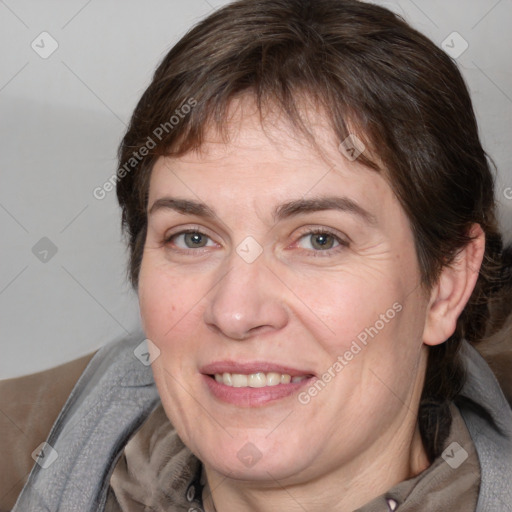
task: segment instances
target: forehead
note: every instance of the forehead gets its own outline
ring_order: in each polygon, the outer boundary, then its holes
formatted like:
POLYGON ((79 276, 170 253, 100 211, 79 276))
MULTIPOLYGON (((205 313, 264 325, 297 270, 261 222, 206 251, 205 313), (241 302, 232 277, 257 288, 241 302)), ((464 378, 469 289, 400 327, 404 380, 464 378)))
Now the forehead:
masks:
POLYGON ((220 132, 216 126, 210 125, 206 131, 201 147, 176 157, 161 157, 156 163, 152 172, 148 208, 162 195, 184 197, 205 202, 228 203, 231 208, 248 209, 258 212, 263 208, 292 200, 337 194, 344 197, 350 197, 354 202, 385 206, 394 202, 394 196, 383 174, 348 158, 346 152, 340 151, 338 138, 321 113, 311 108, 304 110, 303 118, 313 137, 309 138, 293 124, 282 112, 268 108, 260 112, 251 97, 246 96, 232 102, 226 116, 225 132, 220 132))
MULTIPOLYGON (((191 169, 200 163, 204 168, 217 166, 220 173, 224 166, 240 162, 237 175, 242 175, 244 170, 256 166, 263 175, 265 171, 264 163, 282 163, 284 167, 287 163, 300 167, 304 164, 312 168, 334 169, 340 172, 358 169, 362 173, 369 170, 356 159, 348 159, 345 144, 341 145, 334 130, 327 122, 328 117, 313 105, 304 101, 300 113, 300 119, 304 124, 305 130, 292 121, 280 108, 271 103, 264 105, 259 109, 252 95, 246 94, 231 100, 221 122, 217 124, 212 122, 205 124, 201 146, 178 156, 169 155, 165 159, 166 163, 174 169, 185 167, 191 169)), ((378 160, 365 148, 364 156, 373 162, 378 160)), ((360 142, 359 137, 353 132, 348 139, 360 142)), ((372 176, 382 171, 371 171, 372 176)))
POLYGON ((183 155, 187 159, 196 159, 211 160, 235 156, 237 152, 243 151, 247 153, 251 152, 262 155, 272 155, 276 158, 284 160, 297 158, 301 154, 317 151, 323 146, 332 145, 335 141, 334 133, 329 130, 314 111, 304 110, 302 115, 307 116, 306 125, 309 130, 318 132, 315 136, 322 138, 314 145, 307 138, 304 132, 284 114, 280 108, 269 105, 263 106, 259 109, 251 95, 246 95, 231 100, 221 120, 217 123, 207 122, 204 126, 204 137, 200 147, 183 155), (328 145, 326 138, 332 139, 328 145))

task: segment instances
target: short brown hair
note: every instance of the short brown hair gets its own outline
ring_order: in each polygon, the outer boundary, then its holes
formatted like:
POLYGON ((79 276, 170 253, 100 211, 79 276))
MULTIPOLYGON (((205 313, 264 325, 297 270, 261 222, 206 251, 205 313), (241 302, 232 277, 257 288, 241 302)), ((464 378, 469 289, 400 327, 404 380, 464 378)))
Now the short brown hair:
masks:
MULTIPOLYGON (((470 240, 469 229, 474 222, 480 224, 486 236, 486 250, 480 275, 471 299, 458 321, 456 331, 446 343, 431 348, 422 400, 425 406, 420 412, 420 426, 432 423, 428 407, 432 404, 445 404, 459 393, 463 383, 463 371, 456 357, 463 337, 475 342, 482 338, 488 317, 486 301, 498 265, 501 242, 495 215, 494 182, 488 160, 479 140, 476 120, 468 91, 457 66, 442 50, 392 12, 375 5, 354 0, 240 0, 213 13, 188 32, 163 59, 136 108, 119 150, 120 169, 124 166, 125 172, 118 176, 117 193, 130 249, 130 279, 136 288, 146 234, 149 179, 154 162, 163 154, 179 155, 201 146, 206 128, 212 124, 224 128, 229 103, 235 96, 245 93, 254 95, 260 111, 266 106, 278 108, 304 133, 311 136, 301 114, 301 98, 308 97, 321 107, 340 142, 350 134, 349 125, 370 150, 358 157, 363 164, 385 173, 411 224, 424 286, 428 290, 436 281, 440 272, 470 240), (150 139, 156 145, 127 171, 126 164, 150 139), (197 104, 174 126, 169 126, 170 118, 192 99, 197 104), (161 131, 161 138, 153 135, 158 126, 167 126, 169 130, 161 131)), ((439 450, 444 438, 440 435, 427 440, 427 451, 432 458, 439 450)))

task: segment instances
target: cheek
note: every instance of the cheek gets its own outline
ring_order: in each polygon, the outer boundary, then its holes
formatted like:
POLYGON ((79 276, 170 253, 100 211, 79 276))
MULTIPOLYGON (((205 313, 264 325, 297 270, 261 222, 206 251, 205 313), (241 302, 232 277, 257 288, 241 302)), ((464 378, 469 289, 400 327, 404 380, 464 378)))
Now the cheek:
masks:
POLYGON ((144 331, 149 339, 159 345, 181 329, 190 321, 189 317, 193 312, 194 303, 197 303, 195 284, 172 274, 163 266, 156 261, 148 254, 143 257, 139 279, 138 296, 141 319, 144 331))
POLYGON ((172 320, 172 313, 175 309, 175 305, 171 302, 171 298, 163 279, 158 279, 156 272, 146 271, 144 264, 141 268, 139 279, 138 296, 141 319, 144 331, 152 341, 157 342, 165 331, 167 322, 172 320))
POLYGON ((398 283, 390 279, 371 280, 363 273, 341 273, 326 280, 310 282, 306 279, 302 279, 299 287, 301 291, 299 296, 309 310, 309 328, 315 331, 315 338, 328 345, 323 348, 331 354, 335 353, 340 354, 349 349, 353 341, 358 339, 363 343, 377 332, 389 332, 392 324, 402 308, 401 299, 404 295, 398 283))

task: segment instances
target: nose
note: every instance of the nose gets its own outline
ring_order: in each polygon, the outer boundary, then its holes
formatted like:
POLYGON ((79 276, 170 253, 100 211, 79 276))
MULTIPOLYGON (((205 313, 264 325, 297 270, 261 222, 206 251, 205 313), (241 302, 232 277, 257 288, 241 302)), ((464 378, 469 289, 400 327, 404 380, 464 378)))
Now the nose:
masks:
POLYGON ((284 301, 285 295, 282 284, 266 265, 263 255, 250 264, 244 261, 235 251, 230 259, 228 269, 207 297, 208 302, 204 314, 204 321, 208 327, 228 338, 241 341, 261 333, 275 331, 283 328, 288 322, 289 314, 284 301))

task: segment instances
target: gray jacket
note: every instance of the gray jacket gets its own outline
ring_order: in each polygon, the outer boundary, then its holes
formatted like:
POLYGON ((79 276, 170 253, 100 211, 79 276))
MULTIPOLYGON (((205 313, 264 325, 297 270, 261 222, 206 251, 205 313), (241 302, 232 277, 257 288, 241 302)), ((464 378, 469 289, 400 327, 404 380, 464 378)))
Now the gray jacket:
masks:
MULTIPOLYGON (((96 512, 104 509, 107 498, 110 476, 126 443, 160 402, 150 367, 136 358, 134 351, 141 343, 143 336, 135 336, 105 345, 93 358, 81 376, 57 419, 13 510, 15 512, 63 511, 68 512, 96 512)), ((477 512, 512 512, 512 412, 491 370, 475 349, 465 342, 461 353, 469 377, 461 393, 487 409, 501 432, 492 427, 487 419, 483 418, 470 408, 462 406, 460 410, 474 443, 481 466, 481 484, 477 512)), ((193 482, 184 485, 185 491, 193 482)), ((395 509, 389 504, 390 511, 395 509)))

